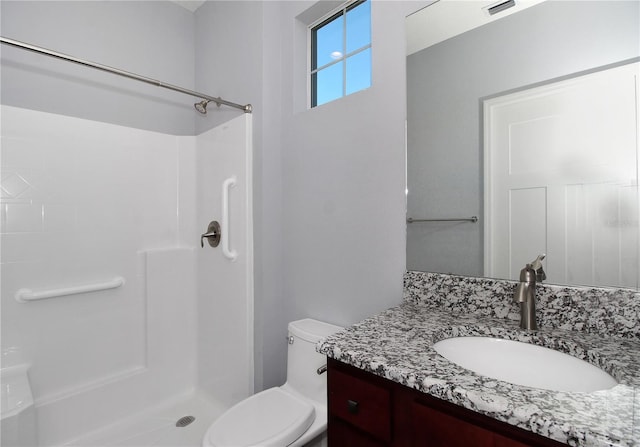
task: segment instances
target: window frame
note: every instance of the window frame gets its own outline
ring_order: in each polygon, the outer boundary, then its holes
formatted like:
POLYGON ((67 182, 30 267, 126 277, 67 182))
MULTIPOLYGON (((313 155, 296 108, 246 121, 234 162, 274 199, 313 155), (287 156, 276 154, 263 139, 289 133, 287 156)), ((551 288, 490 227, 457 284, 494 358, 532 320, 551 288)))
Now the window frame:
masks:
MULTIPOLYGON (((307 100, 309 109, 314 108, 318 106, 317 101, 317 75, 320 71, 337 64, 343 61, 342 70, 342 89, 341 96, 319 105, 326 104, 345 97, 347 88, 347 59, 362 52, 372 48, 371 36, 367 45, 358 48, 346 54, 347 25, 346 14, 353 9, 368 1, 372 4, 371 0, 352 0, 336 8, 308 26, 307 79, 308 91, 307 100), (314 61, 316 61, 317 56, 316 52, 317 48, 315 36, 315 30, 320 28, 339 18, 339 17, 344 16, 342 32, 342 56, 319 67, 313 68, 314 61)), ((370 75, 372 76, 372 65, 370 75)), ((371 14, 368 19, 371 21, 371 14)))

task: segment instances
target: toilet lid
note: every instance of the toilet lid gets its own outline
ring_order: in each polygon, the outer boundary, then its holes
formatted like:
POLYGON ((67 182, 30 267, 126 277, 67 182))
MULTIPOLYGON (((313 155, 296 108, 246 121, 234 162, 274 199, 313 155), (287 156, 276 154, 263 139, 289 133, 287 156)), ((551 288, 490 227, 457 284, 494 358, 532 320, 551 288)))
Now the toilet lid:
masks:
POLYGON ((281 447, 289 445, 303 434, 312 424, 315 418, 315 410, 312 404, 294 396, 278 388, 274 387, 254 395, 235 405, 214 422, 209 431, 209 442, 213 447, 281 447))

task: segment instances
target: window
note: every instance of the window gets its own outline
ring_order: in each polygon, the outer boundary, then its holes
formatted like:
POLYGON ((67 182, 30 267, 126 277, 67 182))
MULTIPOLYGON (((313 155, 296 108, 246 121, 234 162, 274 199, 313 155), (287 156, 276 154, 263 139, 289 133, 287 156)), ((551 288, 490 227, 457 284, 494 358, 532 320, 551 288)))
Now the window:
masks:
POLYGON ((370 0, 360 0, 346 5, 339 11, 328 18, 310 27, 311 39, 311 69, 310 73, 311 89, 311 108, 367 88, 371 86, 371 39, 370 0))

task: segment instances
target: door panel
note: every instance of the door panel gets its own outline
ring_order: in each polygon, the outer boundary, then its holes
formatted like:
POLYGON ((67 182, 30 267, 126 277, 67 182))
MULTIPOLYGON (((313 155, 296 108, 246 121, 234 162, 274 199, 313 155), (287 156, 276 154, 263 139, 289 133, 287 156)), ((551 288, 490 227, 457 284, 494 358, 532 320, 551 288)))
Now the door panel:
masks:
POLYGON ((637 105, 636 101, 639 65, 635 63, 578 77, 488 100, 484 104, 485 138, 485 274, 494 277, 517 279, 521 268, 541 253, 546 253, 545 268, 549 282, 567 284, 610 285, 636 287, 638 283, 637 105))

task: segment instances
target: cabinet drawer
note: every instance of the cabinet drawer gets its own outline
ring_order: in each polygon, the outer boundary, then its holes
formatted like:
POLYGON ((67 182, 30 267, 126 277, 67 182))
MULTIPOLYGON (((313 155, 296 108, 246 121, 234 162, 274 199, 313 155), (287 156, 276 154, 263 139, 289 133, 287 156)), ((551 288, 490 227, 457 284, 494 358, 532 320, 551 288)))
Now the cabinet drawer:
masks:
POLYGON ((354 427, 338 418, 332 418, 328 426, 329 447, 386 447, 390 445, 387 442, 374 437, 367 433, 354 427))
POLYGON ((329 413, 378 438, 388 442, 391 438, 391 414, 390 407, 391 398, 389 389, 373 384, 337 370, 329 369, 328 386, 329 392, 328 399, 329 413))
POLYGON ((418 399, 412 402, 408 407, 410 411, 408 418, 410 421, 412 438, 414 445, 433 447, 531 447, 541 444, 526 444, 506 436, 502 436, 491 429, 453 415, 441 411, 418 399))

